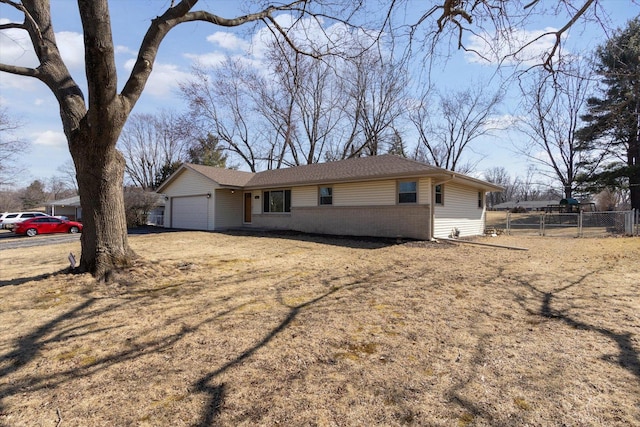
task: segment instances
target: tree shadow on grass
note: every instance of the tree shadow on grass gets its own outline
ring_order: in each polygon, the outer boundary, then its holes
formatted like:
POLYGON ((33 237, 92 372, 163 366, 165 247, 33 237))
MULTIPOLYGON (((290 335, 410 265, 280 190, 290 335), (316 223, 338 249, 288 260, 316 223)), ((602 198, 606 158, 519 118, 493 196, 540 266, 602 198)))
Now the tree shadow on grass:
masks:
POLYGON ((544 291, 539 289, 528 281, 520 280, 519 284, 529 290, 532 294, 537 296, 540 302, 540 307, 536 311, 526 306, 526 298, 521 295, 516 295, 516 300, 529 314, 543 317, 549 319, 562 322, 575 329, 585 330, 598 333, 617 344, 618 350, 618 355, 610 357, 604 354, 601 359, 618 365, 632 374, 640 381, 640 357, 637 350, 634 348, 632 339, 634 334, 630 332, 624 332, 618 333, 610 329, 593 325, 576 319, 569 314, 564 310, 555 309, 553 306, 555 301, 561 299, 559 294, 576 286, 581 284, 587 278, 596 272, 587 272, 577 279, 563 286, 554 289, 550 291, 544 291))
POLYGON ((161 336, 155 340, 138 343, 132 342, 130 348, 108 354, 85 365, 75 366, 68 369, 39 375, 33 374, 19 380, 1 381, 36 360, 41 352, 48 344, 67 341, 117 328, 117 325, 109 328, 94 328, 101 316, 105 315, 135 301, 153 301, 151 296, 129 296, 98 308, 99 298, 90 297, 35 329, 26 335, 19 337, 12 343, 7 343, 7 352, 0 355, 0 417, 7 414, 3 401, 8 397, 44 389, 52 389, 76 379, 93 375, 112 366, 136 359, 153 353, 166 351, 190 333, 195 331, 205 324, 209 323, 242 307, 242 305, 228 309, 201 320, 201 322, 191 327, 184 326, 178 331, 172 334, 161 336))
POLYGON ((194 385, 194 389, 199 392, 208 394, 208 402, 206 405, 200 421, 193 425, 197 427, 207 427, 215 424, 216 418, 220 415, 224 401, 225 393, 225 384, 211 384, 211 381, 233 367, 239 364, 256 353, 259 350, 265 346, 288 327, 296 318, 301 311, 314 305, 341 290, 350 289, 368 282, 369 278, 365 277, 340 286, 333 286, 327 291, 318 296, 303 303, 292 306, 285 303, 279 292, 277 298, 281 305, 287 307, 289 310, 286 316, 276 327, 272 329, 258 342, 240 354, 234 359, 228 362, 216 370, 205 375, 198 380, 194 385))
POLYGON ((33 276, 10 279, 4 280, 0 280, 0 288, 6 286, 17 286, 33 281, 41 281, 52 277, 58 274, 64 274, 68 272, 68 269, 64 269, 58 272, 41 274, 33 276))

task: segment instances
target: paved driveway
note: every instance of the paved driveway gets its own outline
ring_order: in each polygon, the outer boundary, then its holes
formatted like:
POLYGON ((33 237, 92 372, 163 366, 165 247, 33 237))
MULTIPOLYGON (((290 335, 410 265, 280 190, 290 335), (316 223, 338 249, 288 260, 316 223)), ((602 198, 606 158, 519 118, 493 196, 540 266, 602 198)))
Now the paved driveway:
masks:
POLYGON ((38 235, 34 237, 18 236, 7 230, 0 230, 0 250, 19 248, 33 247, 77 241, 80 239, 80 233, 74 234, 58 234, 38 235))

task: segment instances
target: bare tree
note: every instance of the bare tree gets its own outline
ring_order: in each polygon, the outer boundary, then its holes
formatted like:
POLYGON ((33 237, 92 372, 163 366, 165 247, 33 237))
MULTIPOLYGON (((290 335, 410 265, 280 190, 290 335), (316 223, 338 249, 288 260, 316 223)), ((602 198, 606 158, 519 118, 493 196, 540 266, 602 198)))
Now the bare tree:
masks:
POLYGON ((590 176, 600 165, 604 152, 598 154, 591 150, 583 150, 583 143, 576 136, 576 131, 581 124, 580 116, 590 90, 590 77, 586 67, 580 64, 579 58, 574 58, 561 72, 553 75, 543 71, 536 72, 530 84, 522 89, 524 112, 523 117, 518 126, 529 138, 525 146, 518 150, 541 167, 540 173, 561 183, 565 198, 571 198, 576 188, 576 179, 577 175, 590 176))
POLYGON ((404 113, 406 104, 405 89, 407 85, 406 70, 400 63, 395 63, 376 50, 368 52, 351 61, 344 77, 347 84, 348 101, 345 105, 348 116, 355 127, 350 139, 343 147, 344 157, 351 157, 363 155, 371 156, 381 154, 388 151, 395 137, 395 130, 394 123, 404 113))
POLYGON ((68 198, 73 196, 77 194, 75 189, 69 187, 66 180, 62 177, 57 175, 50 177, 46 184, 48 194, 50 199, 57 200, 68 198))
POLYGON ((217 138, 221 144, 221 148, 237 155, 250 170, 256 172, 260 159, 264 157, 264 148, 259 130, 251 120, 253 108, 252 89, 266 86, 262 83, 261 77, 247 69, 240 61, 228 58, 218 69, 208 69, 204 67, 196 67, 193 71, 193 78, 189 81, 180 83, 181 94, 189 102, 191 129, 195 133, 191 136, 196 140, 210 134, 217 138))
POLYGON ((494 167, 485 171, 484 178, 487 181, 503 187, 505 189, 501 192, 491 192, 487 193, 487 198, 488 206, 491 207, 504 202, 512 200, 516 191, 516 186, 517 182, 514 182, 505 167, 494 167))
POLYGON ((15 132, 21 127, 21 123, 17 120, 11 117, 7 108, 0 106, 0 188, 8 185, 15 184, 16 180, 20 171, 19 161, 28 145, 26 142, 14 137, 15 132))
POLYGON ((490 134, 494 129, 492 125, 492 116, 496 113, 504 95, 501 90, 492 94, 487 94, 482 84, 478 84, 470 88, 456 92, 438 94, 438 101, 433 108, 428 91, 422 98, 416 107, 410 113, 410 118, 418 133, 418 143, 415 157, 433 165, 454 171, 466 173, 471 172, 476 165, 467 162, 463 164, 463 154, 469 150, 472 142, 481 137, 490 134))
POLYGON ((64 182, 65 186, 73 190, 78 195, 78 186, 75 167, 72 160, 68 160, 57 168, 57 172, 59 173, 58 178, 64 182))
POLYGON ((134 184, 144 190, 154 190, 156 186, 156 179, 164 165, 184 160, 187 149, 187 143, 180 130, 179 119, 174 112, 163 111, 155 115, 147 114, 136 114, 132 115, 124 128, 118 145, 126 161, 125 172, 134 184))

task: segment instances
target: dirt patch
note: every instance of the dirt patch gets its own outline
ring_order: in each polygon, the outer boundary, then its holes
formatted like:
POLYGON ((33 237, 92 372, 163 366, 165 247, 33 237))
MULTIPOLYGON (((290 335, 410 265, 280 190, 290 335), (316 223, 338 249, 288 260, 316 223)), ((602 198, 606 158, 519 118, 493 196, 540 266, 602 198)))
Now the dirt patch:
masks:
POLYGON ((501 236, 477 241, 530 249, 522 251, 453 243, 368 241, 299 235, 233 235, 193 232, 131 236, 131 245, 146 260, 107 285, 97 285, 90 276, 57 274, 68 265, 67 254, 79 252, 79 243, 0 251, 0 426, 133 425, 426 425, 459 426, 530 425, 639 425, 640 419, 640 362, 640 240, 636 238, 577 239, 501 236))

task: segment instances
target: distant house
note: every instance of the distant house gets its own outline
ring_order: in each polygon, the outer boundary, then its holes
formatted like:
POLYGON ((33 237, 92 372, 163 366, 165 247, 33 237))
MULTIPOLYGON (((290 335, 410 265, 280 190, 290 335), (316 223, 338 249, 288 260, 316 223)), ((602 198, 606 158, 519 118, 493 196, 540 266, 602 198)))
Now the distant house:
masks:
POLYGON ((513 200, 494 205, 491 210, 503 211, 512 210, 516 208, 520 208, 529 211, 544 211, 547 206, 551 205, 558 204, 558 200, 547 200, 527 201, 513 200))
POLYGON ((287 168, 254 173, 190 164, 184 164, 159 187, 158 192, 166 195, 164 222, 166 227, 197 230, 222 230, 245 227, 250 228, 292 230, 321 234, 426 239, 455 235, 467 236, 484 234, 485 224, 485 192, 503 190, 499 186, 477 179, 436 167, 393 155, 383 155, 287 168))
POLYGON ((46 213, 53 216, 64 216, 71 220, 78 221, 82 220, 82 209, 80 205, 80 200, 79 196, 75 196, 70 198, 48 202, 46 206, 46 213))
MULTIPOLYGON (((59 200, 49 202, 46 206, 46 213, 53 216, 64 216, 71 220, 82 221, 82 210, 79 196, 75 196, 70 198, 59 200)), ((150 211, 146 213, 147 224, 162 226, 164 222, 163 218, 165 201, 163 196, 158 195, 156 204, 150 211)))

